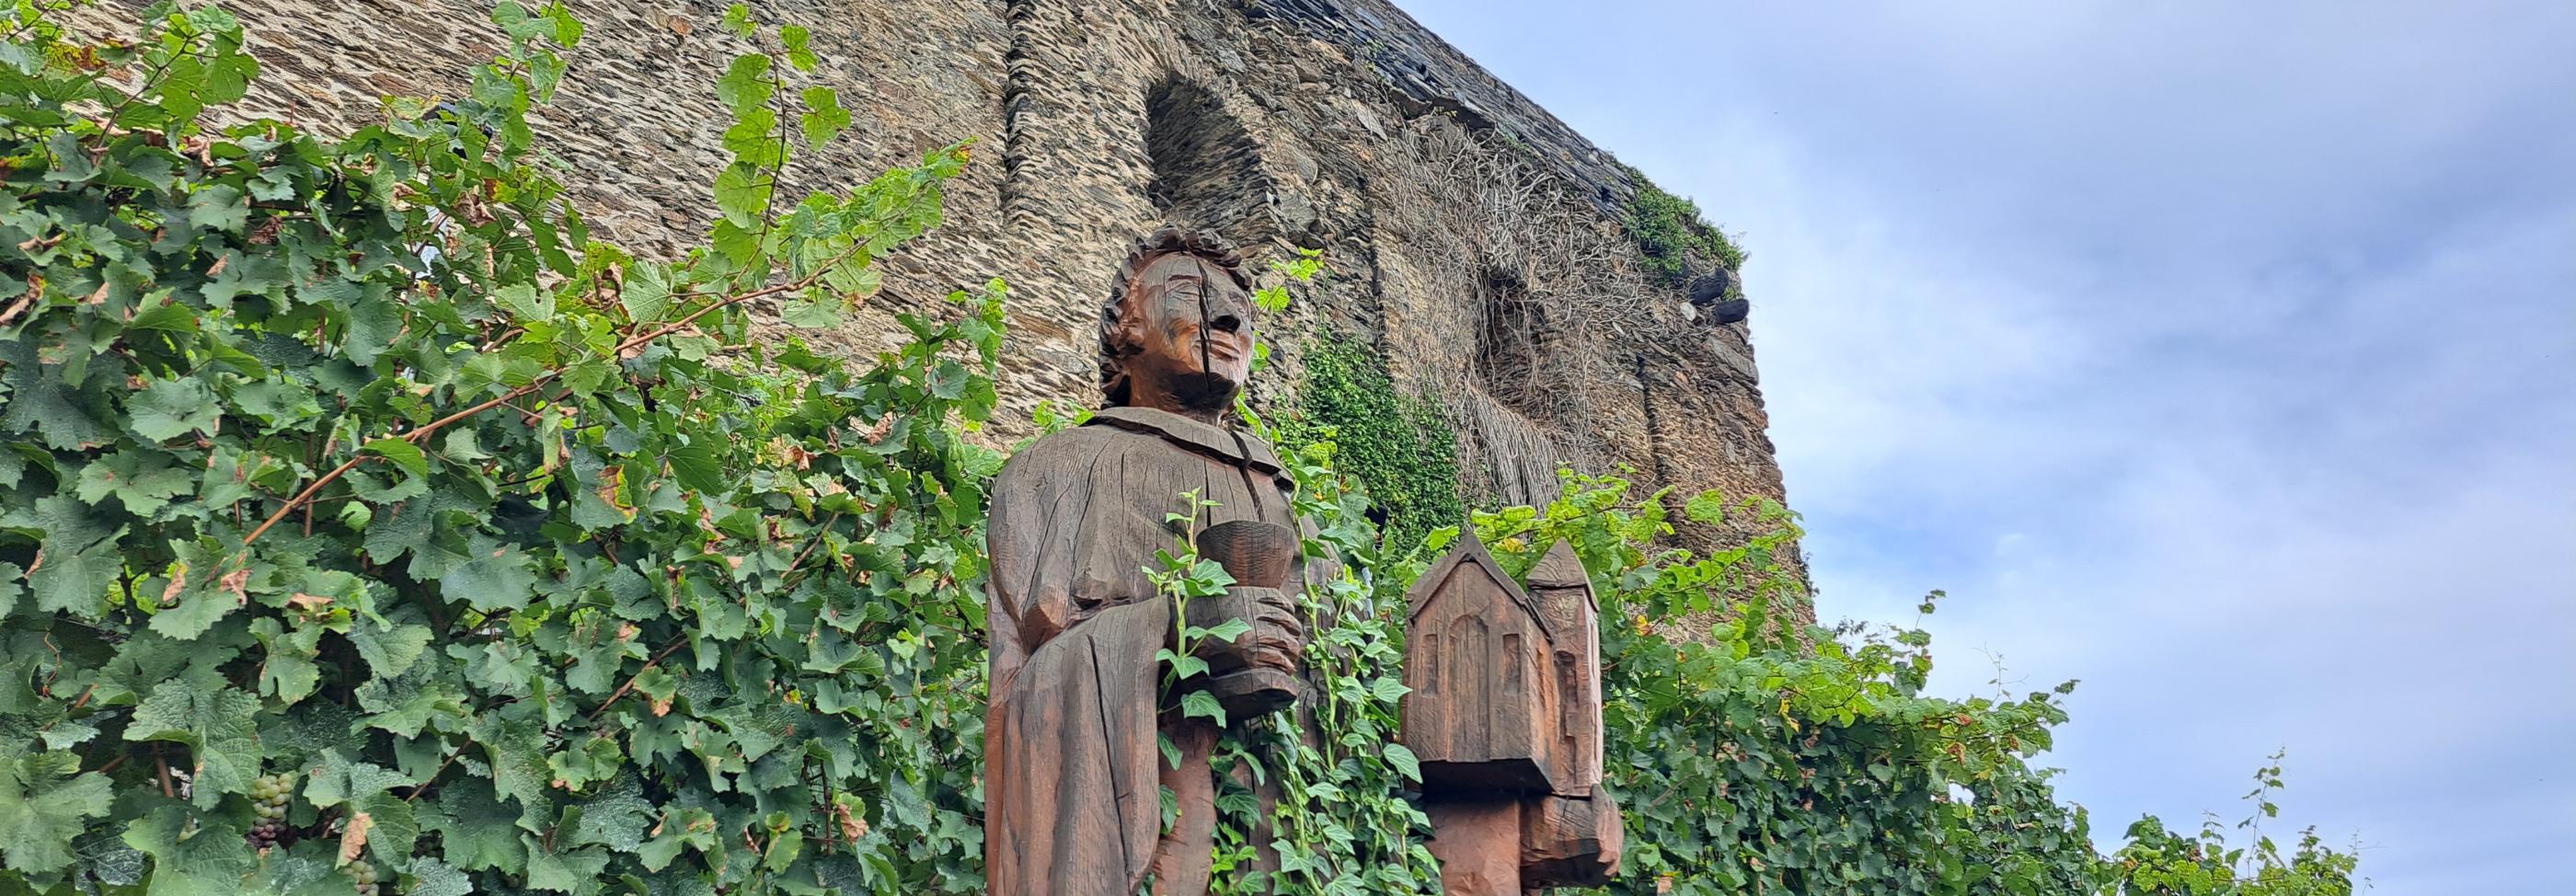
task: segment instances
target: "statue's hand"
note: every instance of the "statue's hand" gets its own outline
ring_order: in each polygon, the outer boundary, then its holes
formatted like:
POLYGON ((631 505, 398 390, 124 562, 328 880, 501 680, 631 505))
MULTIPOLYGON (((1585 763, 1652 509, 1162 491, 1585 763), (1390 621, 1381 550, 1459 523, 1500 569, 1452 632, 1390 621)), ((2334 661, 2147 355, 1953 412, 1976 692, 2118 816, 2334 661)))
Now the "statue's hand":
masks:
POLYGON ((1250 665, 1292 672, 1301 667, 1306 634, 1303 621, 1285 592, 1275 589, 1259 589, 1255 596, 1250 665))
POLYGON ((1193 654, 1208 662, 1210 674, 1206 686, 1232 714, 1241 717, 1265 712, 1293 703, 1297 698, 1296 671, 1300 668, 1305 636, 1304 627, 1289 597, 1279 589, 1237 585, 1222 595, 1194 599, 1187 604, 1189 625, 1212 629, 1238 619, 1249 623, 1249 630, 1230 640, 1208 639, 1193 645, 1193 654))

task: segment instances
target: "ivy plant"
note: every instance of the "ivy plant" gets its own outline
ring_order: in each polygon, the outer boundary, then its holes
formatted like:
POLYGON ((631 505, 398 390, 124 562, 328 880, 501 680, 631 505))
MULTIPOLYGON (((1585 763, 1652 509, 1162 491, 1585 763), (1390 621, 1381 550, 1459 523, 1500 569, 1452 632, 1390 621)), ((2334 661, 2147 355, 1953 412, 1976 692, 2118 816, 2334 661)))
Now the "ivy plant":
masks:
POLYGON ((396 101, 384 123, 329 140, 270 119, 217 128, 206 116, 243 94, 258 69, 235 18, 212 8, 151 7, 133 43, 80 44, 32 2, 0 14, 0 433, 0 889, 155 892, 512 892, 917 891, 974 885, 979 872, 980 552, 983 486, 1000 458, 961 437, 992 411, 1001 288, 901 318, 913 341, 863 367, 747 336, 752 308, 769 307, 789 326, 823 326, 876 290, 875 260, 939 221, 941 186, 968 158, 955 146, 845 193, 779 196, 778 170, 847 122, 830 89, 799 80, 817 62, 799 29, 763 29, 740 7, 727 21, 768 49, 736 59, 716 89, 733 113, 706 246, 675 260, 636 259, 589 233, 526 116, 556 89, 581 26, 561 8, 501 1, 492 17, 510 43, 452 102, 396 101))

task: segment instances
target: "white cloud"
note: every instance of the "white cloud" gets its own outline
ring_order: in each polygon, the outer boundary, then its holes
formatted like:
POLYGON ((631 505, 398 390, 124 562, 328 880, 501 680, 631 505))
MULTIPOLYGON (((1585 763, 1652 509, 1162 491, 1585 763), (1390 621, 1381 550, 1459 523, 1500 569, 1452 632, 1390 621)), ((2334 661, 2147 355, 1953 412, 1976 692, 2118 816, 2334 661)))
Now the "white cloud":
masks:
POLYGON ((2576 776, 2564 763, 2576 733, 2576 170, 2575 6, 2560 4, 2079 4, 1706 7, 1667 1, 1571 18, 1553 4, 1406 2, 1407 8, 1594 138, 1746 235, 1756 340, 1792 505, 1806 511, 1825 613, 1903 621, 1925 588, 1955 595, 1932 623, 1944 655, 1938 688, 1983 693, 1992 651, 2031 687, 2084 678, 2056 753, 2062 793, 2091 807, 2105 838, 2145 811, 2187 827, 2207 808, 2229 818, 2262 756, 2289 747, 2287 822, 2361 840, 2379 893, 2576 892, 2562 854, 2576 839, 2576 776))

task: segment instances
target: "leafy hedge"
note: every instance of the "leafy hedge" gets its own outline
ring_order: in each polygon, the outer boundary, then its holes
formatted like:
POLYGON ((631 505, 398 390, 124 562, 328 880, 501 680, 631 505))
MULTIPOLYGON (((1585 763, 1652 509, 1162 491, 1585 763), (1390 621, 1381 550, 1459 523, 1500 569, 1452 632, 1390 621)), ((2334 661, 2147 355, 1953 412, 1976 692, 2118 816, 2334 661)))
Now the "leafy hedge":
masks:
POLYGON ((717 88, 738 113, 709 247, 672 264, 631 258, 588 234, 536 149, 524 112, 553 89, 581 27, 562 11, 502 3, 495 17, 513 46, 448 107, 400 106, 390 123, 326 141, 269 120, 216 131, 196 119, 202 108, 240 97, 255 69, 235 20, 217 11, 153 12, 151 33, 131 49, 73 45, 33 6, 20 5, 0 60, 0 246, 0 356, 7 388, 1 507, 0 853, 10 890, 145 885, 157 893, 333 890, 379 878, 418 896, 526 890, 915 892, 931 880, 970 888, 978 873, 979 565, 983 486, 1000 457, 960 438, 992 410, 999 287, 938 316, 905 316, 916 341, 865 369, 745 339, 750 306, 775 302, 789 324, 820 325, 875 288, 873 260, 938 222, 940 186, 967 158, 954 148, 846 194, 773 202, 768 183, 790 153, 846 119, 821 87, 802 93, 801 129, 778 113, 810 54, 793 28, 763 36, 779 54, 744 56, 717 88))
MULTIPOLYGON (((985 489, 1001 458, 966 438, 993 409, 1001 287, 902 319, 912 342, 862 367, 747 337, 751 308, 817 326, 875 289, 871 262, 939 221, 940 184, 968 159, 955 147, 842 196, 773 197, 775 173, 847 121, 797 29, 762 30, 739 6, 726 23, 768 49, 736 61, 717 89, 736 112, 707 246, 673 262, 634 259, 587 233, 524 116, 555 87, 577 22, 503 0, 495 15, 513 45, 450 106, 398 103, 386 124, 328 141, 268 120, 215 130, 202 113, 241 95, 257 69, 229 15, 157 8, 132 46, 73 43, 34 3, 15 6, 0 45, 0 677, 0 893, 405 893, 981 893, 981 531, 985 489)), ((2028 761, 2065 717, 2053 694, 1956 702, 1922 696, 1929 638, 1920 631, 1777 633, 1764 608, 1791 596, 1770 555, 1794 530, 1777 507, 1690 500, 1691 517, 1754 513, 1781 533, 1708 558, 1653 548, 1667 511, 1620 480, 1572 477, 1558 503, 1474 516, 1475 533, 1515 567, 1558 536, 1573 540, 1604 595, 1610 777, 1631 822, 1624 893, 2350 893, 2351 857, 2306 838, 2292 853, 2141 821, 2109 858, 2028 761), (1666 639, 1657 627, 1725 603, 1736 621, 1702 640, 1666 639)), ((1283 425, 1306 512, 1349 573, 1311 596, 1322 738, 1276 715, 1234 728, 1223 761, 1279 780, 1287 796, 1267 819, 1240 785, 1224 784, 1218 864, 1223 892, 1408 893, 1436 888, 1408 754, 1393 746, 1403 591, 1456 529, 1382 535, 1337 446, 1310 420, 1283 425), (1263 844, 1282 854, 1281 875, 1243 872, 1263 844)), ((1185 589, 1200 568, 1181 556, 1166 579, 1185 589)))

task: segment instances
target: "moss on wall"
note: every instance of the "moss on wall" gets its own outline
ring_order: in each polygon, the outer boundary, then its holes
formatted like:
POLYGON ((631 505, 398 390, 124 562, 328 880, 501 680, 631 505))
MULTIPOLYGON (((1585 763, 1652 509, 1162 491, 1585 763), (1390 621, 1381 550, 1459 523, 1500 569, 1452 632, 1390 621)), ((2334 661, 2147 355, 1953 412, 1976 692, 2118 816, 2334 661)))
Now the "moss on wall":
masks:
POLYGON ((1724 233, 1705 221, 1699 208, 1690 200, 1667 192, 1631 169, 1639 188, 1627 207, 1624 225, 1639 245, 1645 266, 1667 285, 1681 286, 1691 278, 1697 265, 1715 264, 1732 270, 1740 267, 1746 254, 1724 233))
POLYGON ((1303 351, 1305 375, 1296 391, 1293 408, 1279 428, 1285 447, 1329 442, 1335 446, 1336 467, 1359 480, 1375 501, 1389 552, 1410 551, 1433 529, 1465 522, 1466 508, 1458 487, 1456 431, 1438 406, 1420 396, 1398 392, 1383 357, 1364 342, 1328 332, 1309 340, 1303 351))

